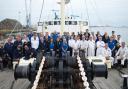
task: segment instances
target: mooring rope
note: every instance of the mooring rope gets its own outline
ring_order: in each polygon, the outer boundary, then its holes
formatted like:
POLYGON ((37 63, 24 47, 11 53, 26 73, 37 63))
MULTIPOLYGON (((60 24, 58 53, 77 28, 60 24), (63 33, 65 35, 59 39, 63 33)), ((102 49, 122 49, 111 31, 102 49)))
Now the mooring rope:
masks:
POLYGON ((77 60, 80 72, 81 77, 82 75, 83 84, 85 88, 86 89, 90 89, 89 86, 89 84, 87 80, 86 74, 84 70, 82 62, 79 56, 78 55, 77 60))
POLYGON ((44 66, 45 57, 43 57, 42 62, 41 61, 40 66, 36 76, 35 80, 33 84, 33 87, 30 89, 36 89, 38 85, 39 80, 42 72, 43 64, 44 66))

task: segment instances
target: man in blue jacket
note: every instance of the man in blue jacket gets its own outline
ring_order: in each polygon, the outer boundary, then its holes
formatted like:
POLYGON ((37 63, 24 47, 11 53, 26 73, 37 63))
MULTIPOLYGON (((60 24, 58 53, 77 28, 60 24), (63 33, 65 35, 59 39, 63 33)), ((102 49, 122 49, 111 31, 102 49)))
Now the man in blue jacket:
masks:
POLYGON ((22 56, 22 50, 23 52, 22 48, 23 50, 22 45, 23 47, 21 36, 19 35, 16 36, 16 41, 14 42, 13 49, 14 53, 13 54, 13 59, 15 60, 19 60, 22 56))

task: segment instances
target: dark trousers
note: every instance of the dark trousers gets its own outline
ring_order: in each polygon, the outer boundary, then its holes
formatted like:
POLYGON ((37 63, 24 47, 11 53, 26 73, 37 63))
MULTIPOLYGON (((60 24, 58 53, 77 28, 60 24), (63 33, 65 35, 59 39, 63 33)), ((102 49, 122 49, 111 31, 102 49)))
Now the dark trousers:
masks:
POLYGON ((0 60, 0 69, 3 70, 3 64, 0 60))

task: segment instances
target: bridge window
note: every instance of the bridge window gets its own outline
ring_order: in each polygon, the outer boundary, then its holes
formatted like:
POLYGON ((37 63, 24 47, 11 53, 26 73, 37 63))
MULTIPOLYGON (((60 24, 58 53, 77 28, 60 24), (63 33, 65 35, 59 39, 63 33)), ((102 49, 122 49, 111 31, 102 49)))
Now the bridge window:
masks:
POLYGON ((38 26, 43 26, 43 22, 38 22, 38 26))
POLYGON ((45 22, 45 25, 48 25, 48 22, 45 22))
POLYGON ((54 25, 57 25, 57 21, 54 21, 54 25))
POLYGON ((65 21, 65 25, 69 25, 69 21, 65 21))
POLYGON ((60 21, 54 21, 54 25, 60 25, 60 21))
POLYGON ((69 21, 69 25, 72 25, 72 21, 69 21))
POLYGON ((87 26, 88 24, 87 20, 86 22, 85 20, 83 23, 84 26, 87 26))
POLYGON ((72 25, 77 25, 77 21, 72 21, 72 25))
POLYGON ((48 24, 50 25, 54 25, 54 22, 53 21, 49 21, 48 24))

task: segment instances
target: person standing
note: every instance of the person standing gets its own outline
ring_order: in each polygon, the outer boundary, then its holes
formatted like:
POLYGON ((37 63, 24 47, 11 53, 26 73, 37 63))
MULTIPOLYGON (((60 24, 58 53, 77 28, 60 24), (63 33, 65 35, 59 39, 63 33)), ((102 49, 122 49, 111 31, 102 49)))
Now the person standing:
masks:
POLYGON ((70 56, 72 56, 72 52, 73 50, 72 47, 73 49, 73 44, 75 40, 74 41, 73 36, 70 37, 72 38, 68 40, 69 50, 70 52, 70 56))
POLYGON ((37 52, 39 45, 39 37, 38 37, 36 32, 34 32, 32 37, 31 38, 31 47, 35 49, 37 52))
POLYGON ((62 49, 61 48, 62 42, 60 41, 60 37, 58 37, 55 43, 55 55, 61 57, 61 53, 62 49))
POLYGON ((62 57, 66 56, 68 48, 67 40, 65 39, 63 39, 62 46, 62 57))
POLYGON ((117 43, 116 42, 115 40, 114 42, 114 38, 115 37, 111 36, 109 42, 108 40, 108 45, 112 52, 112 57, 116 56, 115 55, 115 47, 117 43))
POLYGON ((22 51, 23 47, 22 48, 23 45, 22 40, 20 35, 17 35, 16 37, 16 41, 14 42, 13 49, 14 53, 13 54, 13 59, 15 60, 19 60, 22 56, 23 49, 22 51))
POLYGON ((78 39, 76 35, 75 38, 74 42, 72 42, 72 47, 73 51, 72 56, 75 56, 75 52, 78 56, 79 54, 79 52, 80 44, 78 39))
POLYGON ((94 41, 92 36, 90 36, 88 42, 88 56, 94 56, 95 54, 95 41, 94 41))
POLYGON ((102 40, 102 37, 100 36, 98 37, 99 41, 97 41, 96 46, 97 48, 96 52, 96 56, 104 55, 103 54, 103 52, 105 44, 102 40))
POLYGON ((7 39, 7 43, 5 43, 4 48, 5 51, 9 57, 10 60, 8 60, 8 64, 11 68, 12 67, 13 57, 13 46, 12 39, 10 37, 7 39))
POLYGON ((82 39, 80 42, 80 51, 85 53, 85 57, 87 57, 88 44, 88 42, 89 41, 85 40, 85 36, 83 34, 82 39))

